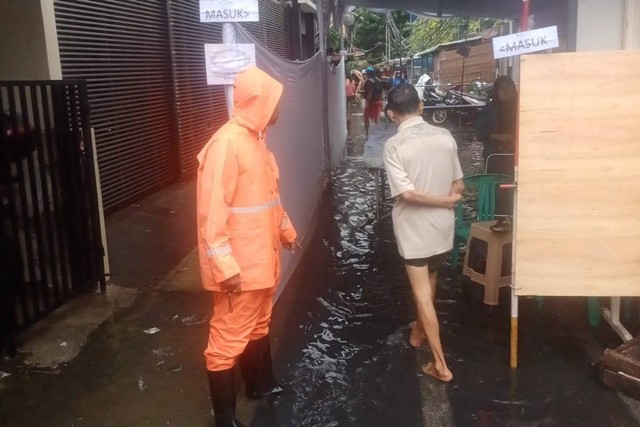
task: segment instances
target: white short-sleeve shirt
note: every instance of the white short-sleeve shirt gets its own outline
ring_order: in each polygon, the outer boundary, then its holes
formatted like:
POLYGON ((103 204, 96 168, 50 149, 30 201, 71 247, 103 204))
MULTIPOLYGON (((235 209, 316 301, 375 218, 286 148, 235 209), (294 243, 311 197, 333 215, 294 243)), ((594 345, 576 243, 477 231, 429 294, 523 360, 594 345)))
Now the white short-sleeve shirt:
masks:
MULTIPOLYGON (((386 142, 383 155, 392 197, 396 197, 410 189, 433 195, 446 196, 450 194, 453 181, 462 179, 463 175, 458 157, 456 141, 447 130, 429 125, 419 116, 406 121, 399 126, 398 133, 386 142)), ((405 259, 426 258, 452 250, 453 244, 455 218, 453 209, 430 207, 406 202, 398 197, 393 209, 393 225, 400 254, 405 259)))

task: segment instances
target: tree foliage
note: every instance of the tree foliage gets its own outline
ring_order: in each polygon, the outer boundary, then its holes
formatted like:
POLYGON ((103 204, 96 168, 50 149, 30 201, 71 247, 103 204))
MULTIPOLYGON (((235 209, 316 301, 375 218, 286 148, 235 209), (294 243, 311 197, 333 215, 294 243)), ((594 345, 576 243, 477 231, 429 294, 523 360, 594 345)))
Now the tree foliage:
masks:
POLYGON ((365 57, 366 62, 373 63, 378 63, 388 59, 410 56, 416 53, 436 46, 442 43, 478 36, 484 31, 494 26, 497 20, 476 18, 472 19, 459 17, 451 18, 418 18, 415 22, 410 22, 410 13, 395 10, 389 14, 373 12, 363 8, 356 8, 354 12, 355 22, 346 36, 346 44, 366 52, 365 57), (389 16, 394 29, 390 29, 388 42, 391 50, 391 58, 386 58, 387 51, 386 26, 386 16, 389 16))
MULTIPOLYGON (((373 63, 381 62, 385 59, 386 45, 385 31, 386 25, 386 14, 377 13, 369 11, 363 8, 357 8, 353 13, 356 18, 350 36, 350 41, 353 46, 366 52, 365 57, 368 62, 373 63)), ((411 29, 411 25, 409 21, 410 16, 407 12, 395 11, 390 13, 391 19, 403 37, 399 37, 391 36, 389 42, 392 57, 397 57, 402 52, 405 56, 409 45, 407 40, 410 35, 411 29)))
POLYGON ((436 46, 442 43, 478 36, 484 31, 494 26, 497 21, 492 19, 472 19, 455 17, 457 18, 421 18, 417 20, 412 24, 411 33, 408 40, 410 49, 413 54, 436 46))

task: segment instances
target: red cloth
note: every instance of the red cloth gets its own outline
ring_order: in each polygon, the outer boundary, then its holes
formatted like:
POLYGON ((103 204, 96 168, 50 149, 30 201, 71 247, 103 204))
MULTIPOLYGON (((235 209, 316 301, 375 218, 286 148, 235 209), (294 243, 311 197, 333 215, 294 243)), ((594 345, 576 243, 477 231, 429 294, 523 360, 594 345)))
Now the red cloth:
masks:
POLYGON ((377 120, 380 116, 382 111, 382 100, 371 100, 367 105, 366 109, 365 110, 365 118, 373 119, 377 120))

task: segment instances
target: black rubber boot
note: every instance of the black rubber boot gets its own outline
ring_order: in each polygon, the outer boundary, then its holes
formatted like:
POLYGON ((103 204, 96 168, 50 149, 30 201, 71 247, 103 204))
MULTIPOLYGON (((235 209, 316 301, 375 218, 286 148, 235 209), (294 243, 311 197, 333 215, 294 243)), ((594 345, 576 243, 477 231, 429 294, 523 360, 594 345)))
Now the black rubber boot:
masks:
POLYGON ((216 422, 215 427, 244 427, 240 422, 235 419, 236 397, 234 379, 234 368, 222 371, 208 371, 208 376, 212 405, 215 415, 216 422))
POLYGON ((277 383, 273 375, 269 335, 265 337, 255 340, 249 342, 239 360, 244 380, 247 395, 252 398, 258 398, 270 395, 281 393, 283 390, 277 383))

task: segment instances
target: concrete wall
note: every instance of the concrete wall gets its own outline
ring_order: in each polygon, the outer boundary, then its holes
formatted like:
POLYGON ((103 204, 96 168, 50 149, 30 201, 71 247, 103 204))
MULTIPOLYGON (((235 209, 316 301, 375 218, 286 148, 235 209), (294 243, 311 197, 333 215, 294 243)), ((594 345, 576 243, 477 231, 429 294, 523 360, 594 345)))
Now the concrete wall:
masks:
POLYGON ((61 71, 53 4, 53 0, 0 0, 0 80, 25 80, 48 79, 61 79, 62 75, 61 71))
POLYGON ((603 2, 599 0, 578 0, 577 9, 577 38, 576 43, 577 51, 591 51, 633 49, 640 49, 640 0, 610 0, 603 2))

